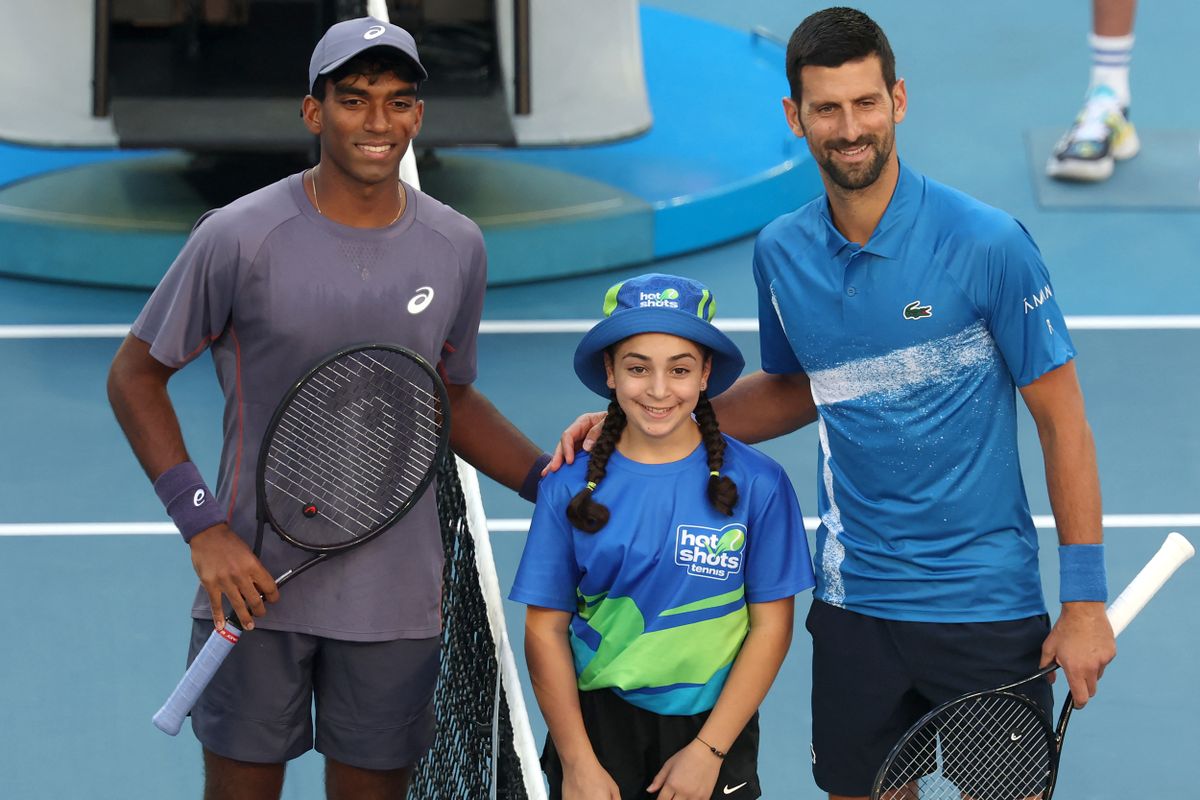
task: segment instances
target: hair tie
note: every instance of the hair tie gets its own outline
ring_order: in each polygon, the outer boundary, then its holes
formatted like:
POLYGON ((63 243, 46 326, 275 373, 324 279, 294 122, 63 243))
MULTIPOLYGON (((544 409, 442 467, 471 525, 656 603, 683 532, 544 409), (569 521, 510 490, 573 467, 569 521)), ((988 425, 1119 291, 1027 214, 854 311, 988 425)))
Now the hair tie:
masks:
POLYGON ((597 484, 593 481, 589 481, 586 485, 585 489, 590 492, 595 491, 597 484))
POLYGON ((715 470, 714 470, 710 472, 710 476, 715 477, 719 477, 720 475, 719 471, 715 470))

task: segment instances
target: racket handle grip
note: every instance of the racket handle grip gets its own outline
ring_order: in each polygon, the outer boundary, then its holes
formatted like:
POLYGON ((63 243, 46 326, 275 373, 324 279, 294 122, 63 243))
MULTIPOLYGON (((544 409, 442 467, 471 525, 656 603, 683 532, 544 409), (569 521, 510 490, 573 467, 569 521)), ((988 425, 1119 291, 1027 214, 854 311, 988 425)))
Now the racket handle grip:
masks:
POLYGON ((170 696, 153 718, 154 726, 171 736, 178 735, 184 720, 240 637, 241 631, 227 621, 224 631, 214 630, 187 670, 170 696))
POLYGON ((1194 546, 1183 536, 1177 532, 1171 532, 1159 550, 1107 609, 1107 614, 1115 636, 1119 635, 1180 566, 1195 554, 1194 546))

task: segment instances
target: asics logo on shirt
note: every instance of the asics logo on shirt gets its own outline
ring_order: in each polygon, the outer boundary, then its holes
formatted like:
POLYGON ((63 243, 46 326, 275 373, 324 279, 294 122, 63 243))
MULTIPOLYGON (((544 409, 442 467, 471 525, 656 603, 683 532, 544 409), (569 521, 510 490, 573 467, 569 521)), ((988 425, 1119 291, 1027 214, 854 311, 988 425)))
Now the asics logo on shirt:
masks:
POLYGON ((206 501, 206 493, 204 489, 199 489, 194 493, 193 500, 193 504, 195 507, 199 507, 206 501))
POLYGON ((425 310, 431 302, 434 296, 434 291, 432 287, 426 286, 419 288, 414 296, 409 302, 406 309, 412 314, 418 314, 425 310))
POLYGON ((918 320, 932 316, 932 306, 928 305, 922 306, 919 300, 915 300, 904 307, 903 312, 904 319, 909 320, 918 320))
POLYGON ((741 524, 732 524, 719 529, 703 526, 683 524, 677 527, 676 539, 675 563, 686 568, 690 575, 718 580, 726 580, 731 576, 741 572, 744 559, 744 551, 746 543, 746 527, 741 524))
POLYGON ((385 28, 380 25, 376 25, 369 28, 363 35, 364 40, 372 40, 381 36, 385 32, 385 28))

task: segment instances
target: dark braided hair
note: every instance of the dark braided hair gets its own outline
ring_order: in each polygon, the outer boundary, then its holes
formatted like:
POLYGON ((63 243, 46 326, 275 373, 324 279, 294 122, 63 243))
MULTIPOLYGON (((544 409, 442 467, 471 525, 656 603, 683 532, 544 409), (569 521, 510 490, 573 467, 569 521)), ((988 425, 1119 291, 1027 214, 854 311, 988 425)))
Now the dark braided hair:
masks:
POLYGON ((694 412, 707 454, 710 473, 707 486, 707 495, 709 500, 716 509, 727 516, 732 516, 733 508, 738 503, 738 489, 735 483, 729 476, 719 474, 723 465, 724 452, 726 443, 720 432, 715 414, 706 393, 702 391, 694 412))
POLYGON ((615 398, 610 401, 602 431, 592 448, 587 473, 588 485, 571 499, 567 507, 566 516, 573 526, 585 532, 594 533, 600 530, 609 520, 610 512, 605 506, 595 501, 592 496, 595 486, 605 477, 608 461, 627 423, 627 418, 615 398))
MULTIPOLYGON (((585 532, 595 533, 605 526, 609 519, 610 513, 607 507, 597 502, 593 497, 594 489, 606 475, 607 463, 627 423, 624 412, 614 398, 610 403, 601 433, 592 449, 586 477, 589 484, 574 496, 568 504, 566 515, 573 526, 585 532)), ((707 482, 707 497, 716 509, 727 516, 731 516, 738 501, 738 488, 729 476, 719 474, 723 465, 725 442, 720 432, 715 415, 705 392, 701 392, 694 412, 707 454, 707 461, 710 472, 707 482)))

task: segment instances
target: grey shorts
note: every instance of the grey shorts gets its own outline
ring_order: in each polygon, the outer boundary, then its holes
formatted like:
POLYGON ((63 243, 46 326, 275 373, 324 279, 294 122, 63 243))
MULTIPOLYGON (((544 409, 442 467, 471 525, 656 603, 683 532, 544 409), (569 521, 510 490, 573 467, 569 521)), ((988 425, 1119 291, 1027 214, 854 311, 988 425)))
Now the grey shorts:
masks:
MULTIPOLYGON (((227 758, 254 763, 283 763, 314 748, 314 709, 315 705, 315 749, 327 757, 358 768, 384 770, 412 766, 426 753, 434 738, 433 699, 439 665, 439 638, 377 642, 350 642, 294 633, 257 629, 245 635, 228 657, 192 711, 192 728, 206 750, 227 758)), ((193 620, 189 664, 212 632, 211 620, 193 620)))

